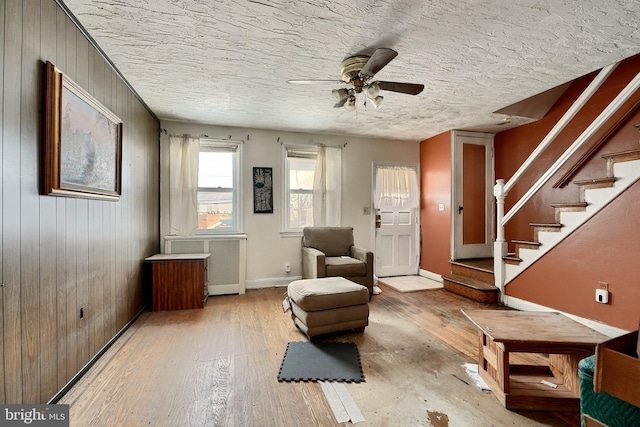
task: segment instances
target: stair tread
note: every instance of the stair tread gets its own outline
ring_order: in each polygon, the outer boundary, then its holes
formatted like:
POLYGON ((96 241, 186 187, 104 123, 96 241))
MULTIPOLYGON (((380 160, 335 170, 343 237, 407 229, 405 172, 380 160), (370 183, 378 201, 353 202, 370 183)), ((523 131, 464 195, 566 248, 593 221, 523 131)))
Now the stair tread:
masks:
POLYGON ((528 225, 536 227, 546 227, 559 228, 563 226, 561 223, 531 223, 528 225))
POLYGON ((454 274, 450 274, 448 275, 443 275, 443 279, 479 290, 488 291, 493 291, 498 289, 493 283, 489 283, 468 277, 454 274))
POLYGON ((515 244, 520 244, 537 246, 541 246, 541 243, 539 242, 531 241, 515 240, 510 241, 515 244))
POLYGON ((493 259, 478 258, 474 259, 456 260, 451 260, 448 262, 452 265, 456 265, 462 267, 487 273, 493 274, 493 259))
POLYGON ((616 160, 620 159, 625 160, 633 160, 640 159, 640 149, 632 149, 625 151, 607 154, 600 156, 604 159, 609 159, 616 160))
POLYGON ((577 181, 573 181, 574 184, 579 185, 600 184, 613 183, 618 179, 615 177, 606 177, 604 178, 597 178, 582 180, 577 181))
POLYGON ((555 208, 560 208, 567 207, 571 208, 572 207, 587 207, 589 203, 585 202, 567 202, 565 203, 552 203, 551 206, 555 208))
POLYGON ((516 256, 508 255, 503 257, 503 260, 509 260, 513 261, 522 262, 522 259, 516 256))

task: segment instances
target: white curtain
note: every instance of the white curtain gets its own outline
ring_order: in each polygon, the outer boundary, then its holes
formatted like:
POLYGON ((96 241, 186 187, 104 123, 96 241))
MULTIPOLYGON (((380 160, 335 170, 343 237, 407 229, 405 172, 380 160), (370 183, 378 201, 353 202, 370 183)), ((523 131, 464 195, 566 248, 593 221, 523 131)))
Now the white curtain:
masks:
POLYGON ((187 136, 175 136, 171 135, 169 141, 169 172, 170 190, 169 194, 170 214, 170 234, 184 236, 191 235, 198 229, 197 205, 198 170, 199 158, 199 138, 187 136))
POLYGON ((388 208, 392 207, 411 208, 419 208, 419 190, 416 171, 414 168, 398 166, 379 167, 376 171, 376 177, 374 203, 376 208, 388 208))
POLYGON ((341 221, 341 200, 342 150, 338 147, 328 147, 320 146, 316 158, 316 166, 314 174, 313 195, 313 220, 314 226, 339 226, 341 221))

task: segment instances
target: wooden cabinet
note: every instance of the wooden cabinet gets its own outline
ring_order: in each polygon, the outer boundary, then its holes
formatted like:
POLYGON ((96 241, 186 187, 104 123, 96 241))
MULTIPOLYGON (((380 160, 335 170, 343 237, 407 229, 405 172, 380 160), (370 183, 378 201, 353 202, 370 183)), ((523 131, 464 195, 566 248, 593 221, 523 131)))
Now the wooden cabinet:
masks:
POLYGON ((207 267, 209 254, 157 254, 145 259, 146 277, 150 293, 152 310, 157 311, 203 308, 208 295, 207 267))

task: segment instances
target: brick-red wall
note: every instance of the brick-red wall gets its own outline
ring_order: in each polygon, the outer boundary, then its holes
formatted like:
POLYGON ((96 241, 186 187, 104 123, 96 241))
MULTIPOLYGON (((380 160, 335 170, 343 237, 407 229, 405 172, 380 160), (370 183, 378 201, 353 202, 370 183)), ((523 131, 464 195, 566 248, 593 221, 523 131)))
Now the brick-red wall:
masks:
MULTIPOLYGON (((637 259, 640 252, 640 230, 637 220, 640 215, 640 184, 636 184, 505 287, 508 295, 628 330, 637 329, 640 314, 640 264, 637 259), (606 305, 595 303, 595 291, 599 281, 609 282, 611 302, 606 305)), ((622 62, 534 166, 510 192, 505 202, 507 211, 535 181, 573 142, 632 78, 640 71, 640 54, 622 62)), ((508 179, 581 93, 595 75, 594 73, 574 81, 572 85, 545 117, 537 122, 497 134, 495 138, 496 178, 508 179)), ((585 152, 586 147, 570 161, 567 167, 557 173, 506 226, 506 240, 532 240, 533 230, 529 223, 554 222, 554 211, 550 203, 579 201, 578 186, 571 184, 561 189, 552 189, 553 185, 572 164, 585 152)), ((601 158, 602 154, 622 151, 639 147, 639 134, 633 125, 640 122, 640 113, 635 113, 591 158, 572 180, 587 179, 606 176, 606 162, 601 158)), ((640 92, 633 95, 616 117, 619 117, 640 99, 640 92)))

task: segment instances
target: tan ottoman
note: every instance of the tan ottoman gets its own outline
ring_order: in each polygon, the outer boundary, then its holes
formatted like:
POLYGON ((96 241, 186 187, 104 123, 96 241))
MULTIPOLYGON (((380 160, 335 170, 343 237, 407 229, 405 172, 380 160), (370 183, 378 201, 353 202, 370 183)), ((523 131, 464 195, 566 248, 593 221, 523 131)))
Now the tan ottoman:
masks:
POLYGON ((368 308, 369 295, 368 288, 341 277, 324 278, 297 280, 289 284, 287 292, 290 302, 294 322, 309 338, 319 335, 351 329, 355 329, 359 332, 363 332, 368 323, 369 307, 368 308))

